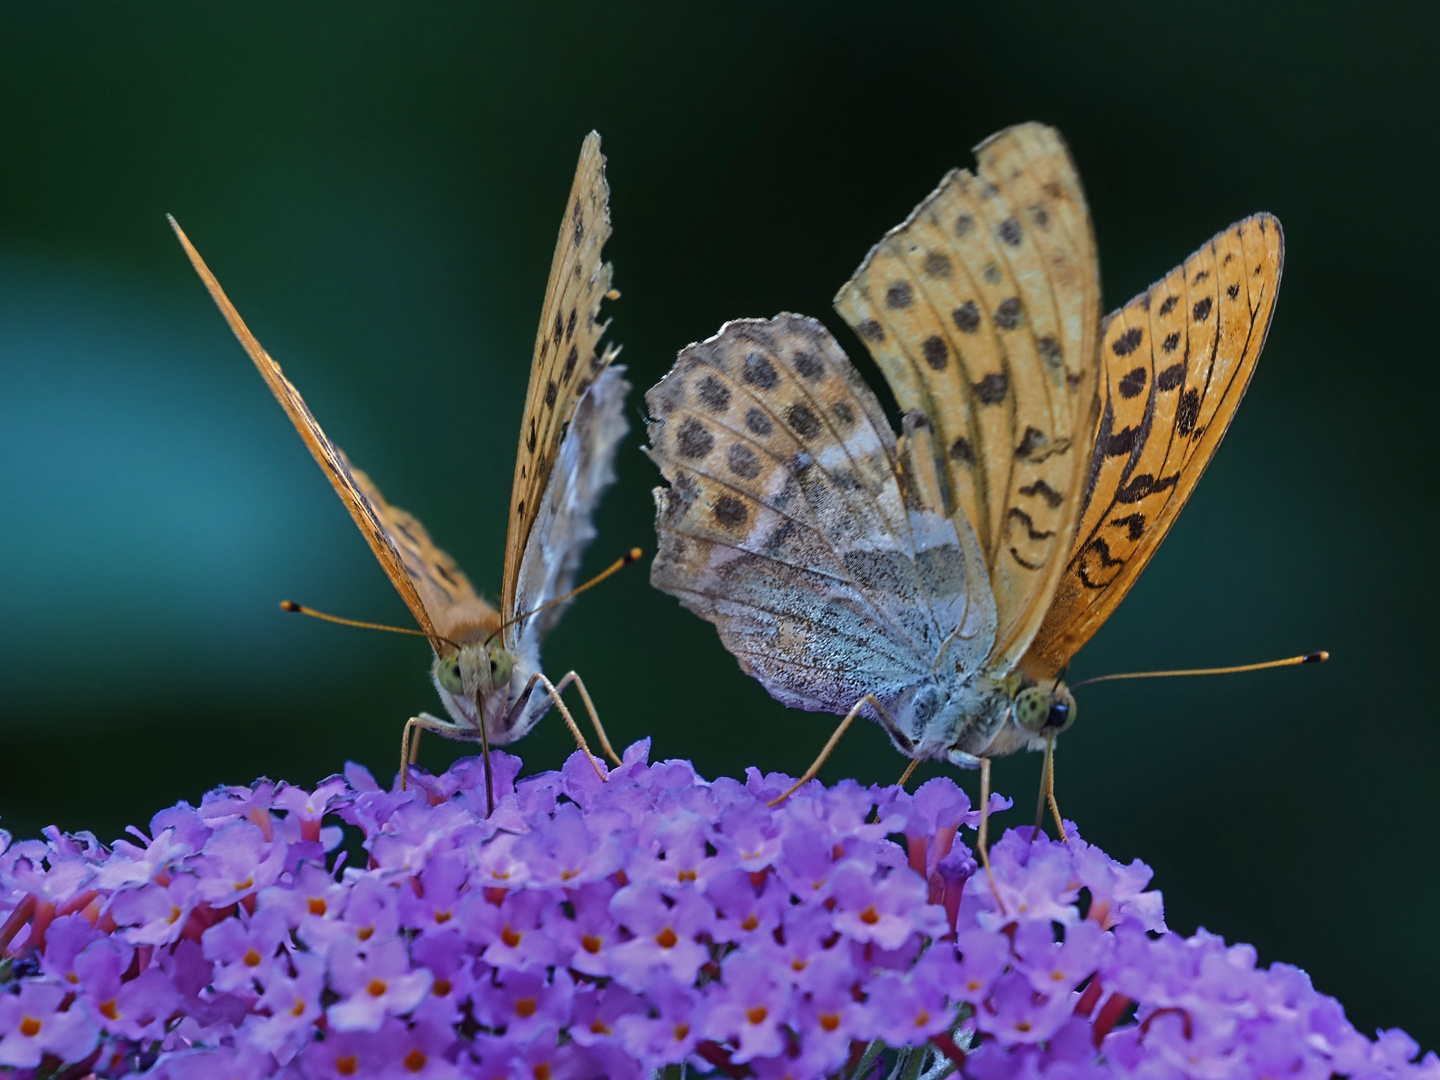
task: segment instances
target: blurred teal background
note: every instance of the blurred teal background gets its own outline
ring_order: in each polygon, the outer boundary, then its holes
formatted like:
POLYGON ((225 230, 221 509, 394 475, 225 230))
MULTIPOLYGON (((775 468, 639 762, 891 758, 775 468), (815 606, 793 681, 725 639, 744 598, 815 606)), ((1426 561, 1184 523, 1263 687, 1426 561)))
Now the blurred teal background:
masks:
MULTIPOLYGON (((634 543, 654 548, 641 396, 684 346, 732 318, 794 310, 822 317, 860 358, 864 354, 828 303, 870 246, 990 131, 1030 118, 1059 125, 1076 155, 1092 205, 1110 307, 1122 303, 1235 218, 1270 209, 1287 229, 1287 270, 1269 346, 1231 434, 1179 524, 1126 603, 1077 660, 1072 674, 1253 661, 1324 646, 1330 665, 1212 680, 1111 684, 1081 691, 1080 723, 1060 744, 1060 805, 1095 843, 1155 867, 1172 926, 1256 943, 1262 960, 1298 963, 1364 1027, 1402 1025, 1429 1046, 1440 1044, 1437 830, 1435 487, 1436 14, 1419 5, 894 4, 296 4, 248 3, 0 4, 0 493, 8 518, 0 551, 0 825, 23 836, 52 823, 110 838, 169 803, 263 774, 308 785, 354 758, 389 776, 406 716, 436 707, 423 643, 283 616, 281 597, 359 618, 405 623, 406 614, 354 527, 211 304, 163 220, 172 211, 336 440, 493 595, 499 591, 508 489, 532 338, 563 201, 583 134, 598 127, 609 159, 618 303, 608 306, 634 380, 633 428, 589 563, 597 569, 634 543)), ((632 569, 583 598, 545 645, 548 671, 581 670, 618 743, 653 734, 657 755, 692 757, 706 774, 803 766, 829 733, 831 718, 782 710, 738 670, 713 633, 632 569)), ((849 736, 825 775, 892 781, 905 764, 870 726, 849 736)), ((570 747, 553 718, 518 747, 532 770, 559 764, 570 747)), ((999 763, 997 784, 1029 808, 1040 764, 1033 755, 999 763)), ((438 769, 461 749, 430 739, 422 761, 438 769)))

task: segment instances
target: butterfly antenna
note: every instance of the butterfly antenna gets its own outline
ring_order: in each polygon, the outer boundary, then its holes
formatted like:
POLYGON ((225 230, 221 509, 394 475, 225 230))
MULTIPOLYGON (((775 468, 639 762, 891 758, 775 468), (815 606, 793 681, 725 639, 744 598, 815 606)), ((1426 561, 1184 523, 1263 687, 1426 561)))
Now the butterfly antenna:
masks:
MULTIPOLYGON (((414 636, 429 637, 426 633, 418 629, 395 627, 387 625, 345 618, 328 614, 288 600, 281 600, 280 604, 281 610, 305 615, 336 624, 414 636)), ((437 636, 436 640, 443 642, 458 651, 460 647, 450 639, 437 636)))
POLYGON ((566 601, 598 584, 624 567, 640 559, 643 551, 638 547, 634 547, 623 556, 593 578, 563 595, 555 598, 529 611, 516 616, 501 625, 485 641, 486 646, 508 627, 524 620, 552 606, 566 601))
POLYGON ((1150 678, 1231 674, 1307 664, 1327 662, 1330 655, 1326 650, 1315 652, 1273 661, 1227 667, 1181 670, 1170 670, 1113 674, 1089 678, 1069 685, 1072 690, 1087 685, 1109 681, 1150 678))

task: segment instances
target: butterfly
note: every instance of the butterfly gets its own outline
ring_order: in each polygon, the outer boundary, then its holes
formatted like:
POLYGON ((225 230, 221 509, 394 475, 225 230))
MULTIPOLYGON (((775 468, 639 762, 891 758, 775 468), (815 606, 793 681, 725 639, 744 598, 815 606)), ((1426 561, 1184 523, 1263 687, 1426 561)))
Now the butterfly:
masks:
POLYGON ((554 685, 540 672, 539 642, 564 611, 585 548, 596 533, 591 518, 603 491, 614 481, 614 455, 629 426, 622 411, 629 386, 615 360, 618 347, 598 344, 610 323, 598 321, 601 300, 618 296, 612 289, 612 265, 600 262, 602 249, 611 232, 607 184, 598 133, 585 138, 555 250, 532 359, 511 498, 500 610, 483 600, 451 557, 435 545, 417 518, 387 502, 374 484, 325 434, 297 391, 246 326, 213 275, 172 217, 172 227, 216 304, 334 488, 433 649, 432 677, 449 719, 423 714, 408 721, 402 741, 402 767, 414 757, 411 731, 430 730, 451 738, 505 744, 522 737, 555 702, 570 720, 558 695, 572 680, 579 687, 606 751, 613 756, 583 685, 574 671, 554 685))
POLYGON ((817 320, 794 314, 728 323, 712 338, 682 350, 672 370, 648 394, 650 455, 671 485, 655 489, 659 543, 651 582, 715 625, 725 646, 775 698, 790 706, 878 720, 902 755, 972 767, 1022 748, 1047 750, 1076 717, 1075 699, 1061 677, 1071 659, 1115 608, 1158 547, 1217 447, 1250 380, 1271 322, 1283 261, 1283 236, 1276 218, 1258 213, 1219 233, 1153 286, 1102 320, 1098 263, 1087 206, 1075 167, 1058 131, 1032 122, 1003 130, 976 147, 977 172, 956 170, 876 245, 836 299, 836 309, 870 350, 904 415, 900 438, 833 335, 817 320))

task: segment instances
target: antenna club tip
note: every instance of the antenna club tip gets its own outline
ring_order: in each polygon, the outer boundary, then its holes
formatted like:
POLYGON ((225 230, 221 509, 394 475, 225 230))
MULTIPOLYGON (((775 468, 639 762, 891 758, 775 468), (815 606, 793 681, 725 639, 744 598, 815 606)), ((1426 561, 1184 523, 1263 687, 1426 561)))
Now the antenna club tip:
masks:
POLYGON ((642 557, 642 549, 639 547, 632 547, 624 558, 624 562, 627 564, 637 561, 642 557))
POLYGON ((287 612, 297 613, 302 610, 301 606, 293 601, 287 599, 280 602, 280 608, 287 612))
POLYGON ((1330 658, 1330 653, 1324 649, 1304 656, 1300 662, 1304 664, 1327 662, 1330 658))

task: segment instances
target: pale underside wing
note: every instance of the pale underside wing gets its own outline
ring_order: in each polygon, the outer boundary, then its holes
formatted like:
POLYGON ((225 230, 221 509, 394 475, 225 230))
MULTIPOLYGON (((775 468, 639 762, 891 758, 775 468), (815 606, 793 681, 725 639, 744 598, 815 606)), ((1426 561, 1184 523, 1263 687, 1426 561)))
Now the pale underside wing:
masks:
POLYGON ((1062 669, 1112 612, 1160 544, 1216 450, 1249 383, 1269 329, 1283 269, 1283 235, 1277 218, 1257 213, 1218 234, 1163 279, 1107 318, 1102 336, 1104 408, 1090 464, 1082 519, 1052 605, 1024 663, 1035 675, 1051 675, 1062 669))
MULTIPOLYGON (((569 592, 574 587, 583 554, 596 533, 592 518, 602 494, 615 479, 614 460, 619 445, 629 427, 623 411, 630 385, 623 376, 624 367, 612 366, 602 371, 579 403, 562 442, 521 562, 515 602, 518 611, 532 611, 569 592)), ((572 601, 555 604, 514 625, 516 665, 511 680, 512 700, 522 692, 530 676, 540 668, 539 643, 555 624, 572 601)), ((527 732, 548 710, 552 701, 546 694, 532 694, 529 706, 496 741, 511 742, 527 732)))
POLYGON ((844 713, 867 693, 874 693, 906 728, 913 693, 943 665, 973 672, 991 649, 996 620, 977 540, 962 517, 957 523, 908 499, 898 473, 899 447, 878 403, 827 330, 813 319, 784 314, 773 319, 731 322, 716 337, 684 349, 670 373, 648 393, 650 454, 672 486, 656 489, 658 546, 651 582, 715 625, 725 645, 777 700, 802 708, 844 713))
MULTIPOLYGON (((501 607, 508 620, 526 610, 516 605, 523 560, 564 435, 581 397, 619 352, 614 345, 597 352, 599 340, 609 325, 598 321, 600 304, 611 287, 612 266, 601 262, 603 245, 611 233, 608 203, 609 193, 598 134, 592 132, 585 139, 557 241, 536 340, 522 423, 510 504, 501 607)), ((515 648, 514 634, 507 628, 505 646, 515 648)))
POLYGON ((388 504, 366 475, 352 467, 343 452, 328 439, 299 393, 253 335, 187 237, 172 218, 171 225, 196 270, 233 331, 334 488, 437 654, 446 648, 440 639, 492 631, 499 623, 498 613, 476 595, 470 584, 447 554, 433 545, 425 531, 411 515, 388 504))
POLYGON ((1076 528, 1097 407, 1095 354, 1099 311, 1099 279, 1089 216, 1077 174, 1058 132, 1027 123, 1000 133, 977 148, 978 176, 958 169, 876 246, 837 297, 837 310, 853 326, 881 367, 903 410, 922 414, 929 424, 942 505, 936 510, 973 525, 988 564, 999 622, 989 668, 1006 673, 1025 650, 1043 618, 1076 528))

